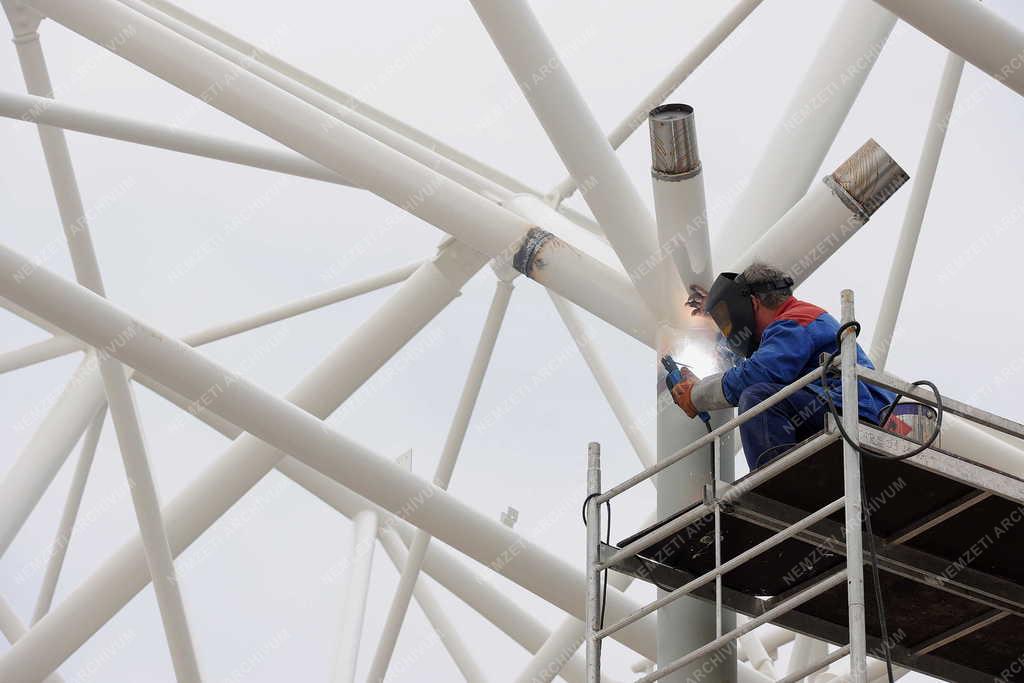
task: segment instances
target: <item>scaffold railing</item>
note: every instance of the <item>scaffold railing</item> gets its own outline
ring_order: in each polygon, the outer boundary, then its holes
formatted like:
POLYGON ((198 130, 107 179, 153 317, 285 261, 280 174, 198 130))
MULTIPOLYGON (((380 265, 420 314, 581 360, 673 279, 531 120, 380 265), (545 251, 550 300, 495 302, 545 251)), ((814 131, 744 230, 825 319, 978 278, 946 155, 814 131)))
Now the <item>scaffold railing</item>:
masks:
MULTIPOLYGON (((862 512, 861 427, 857 411, 844 411, 840 417, 846 438, 835 424, 743 478, 741 485, 721 481, 721 440, 731 432, 822 376, 821 368, 811 371, 758 404, 634 476, 602 493, 599 443, 589 444, 586 510, 587 547, 586 642, 588 683, 598 683, 601 675, 601 640, 713 582, 717 638, 637 679, 637 683, 655 682, 727 645, 760 626, 773 621, 846 581, 849 622, 849 642, 798 672, 782 677, 776 683, 793 683, 849 655, 851 682, 867 683, 867 637, 866 633, 862 512), (843 441, 843 495, 779 528, 774 534, 722 562, 722 508, 839 440, 843 441), (768 609, 728 632, 722 633, 723 591, 722 576, 796 536, 807 542, 808 530, 841 510, 845 512, 841 552, 847 560, 805 586, 768 603, 768 609), (641 552, 707 517, 714 517, 714 566, 613 623, 605 626, 601 592, 602 573, 622 568, 641 552), (701 502, 617 548, 602 544, 601 506, 662 471, 712 444, 714 448, 713 475, 701 502)), ((957 400, 944 397, 889 374, 857 364, 857 348, 852 291, 842 291, 842 334, 838 358, 829 361, 839 370, 843 405, 858 405, 858 381, 889 389, 909 399, 1024 440, 1024 426, 957 400)))

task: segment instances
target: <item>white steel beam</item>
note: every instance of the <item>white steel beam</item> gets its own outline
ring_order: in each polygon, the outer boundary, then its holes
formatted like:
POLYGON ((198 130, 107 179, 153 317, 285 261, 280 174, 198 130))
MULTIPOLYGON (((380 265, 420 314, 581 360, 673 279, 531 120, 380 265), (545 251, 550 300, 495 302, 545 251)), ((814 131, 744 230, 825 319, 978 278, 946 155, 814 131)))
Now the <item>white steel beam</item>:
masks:
POLYGON ((712 251, 716 264, 731 264, 803 196, 812 182, 895 24, 895 16, 868 0, 847 0, 821 42, 821 46, 786 107, 784 116, 769 141, 751 176, 753 182, 740 197, 721 229, 716 231, 712 251))
POLYGON ((549 291, 550 297, 561 319, 585 361, 620 426, 633 448, 643 468, 648 468, 654 465, 656 461, 651 445, 614 381, 583 322, 576 313, 571 303, 549 291))
MULTIPOLYGON (((474 158, 438 139, 380 110, 348 93, 289 63, 277 56, 166 0, 142 0, 146 4, 216 42, 224 45, 245 56, 246 60, 258 62, 299 84, 328 98, 338 105, 351 110, 360 116, 388 129, 425 149, 430 150, 490 181, 509 193, 529 193, 540 196, 540 191, 474 158)), ((601 234, 600 227, 589 218, 567 207, 559 207, 558 211, 576 223, 597 234, 601 234)), ((376 129, 368 128, 364 131, 372 136, 376 129)), ((395 148, 403 152, 404 145, 395 148)))
POLYGON ((347 186, 352 185, 335 172, 295 152, 221 138, 217 136, 184 130, 170 125, 146 122, 126 117, 99 112, 82 107, 61 103, 42 97, 5 92, 0 92, 0 116, 28 122, 53 126, 84 133, 183 153, 347 186))
POLYGON ((133 28, 132 38, 116 46, 116 53, 146 70, 200 98, 213 85, 218 86, 217 97, 207 99, 209 104, 335 171, 347 179, 453 235, 481 254, 513 261, 526 274, 646 343, 653 344, 653 319, 627 278, 566 244, 548 239, 502 207, 343 123, 330 114, 285 93, 273 85, 113 0, 97 0, 88 6, 54 0, 27 0, 31 7, 100 45, 108 44, 126 25, 133 28), (543 250, 544 269, 536 268, 537 256, 543 250))
MULTIPOLYGON (((455 628, 431 587, 422 576, 417 578, 413 595, 437 634, 442 645, 446 648, 463 677, 469 683, 484 683, 487 679, 480 667, 473 658, 472 654, 455 628)), ((397 570, 401 573, 408 560, 408 552, 397 532, 389 529, 382 530, 379 537, 386 552, 397 570)))
MULTIPOLYGON (((201 677, 161 512, 159 497, 150 466, 132 389, 123 366, 108 354, 102 346, 121 343, 126 330, 120 330, 101 342, 96 356, 128 480, 145 553, 176 677, 179 682, 199 682, 201 677)), ((47 126, 38 126, 39 135, 76 277, 80 283, 103 298, 105 292, 82 201, 63 130, 47 126)), ((53 91, 38 34, 35 30, 21 31, 15 26, 15 45, 28 91, 36 95, 50 97, 53 91)))
POLYGON ((90 351, 76 368, 61 394, 36 429, 0 482, 0 556, 5 552, 82 435, 87 426, 104 402, 103 385, 99 374, 95 353, 90 351))
MULTIPOLYGON (((8 641, 12 645, 29 631, 11 607, 6 598, 0 596, 0 631, 8 641)), ((53 673, 45 678, 41 683, 63 683, 63 679, 58 673, 53 673)))
MULTIPOLYGON (((208 509, 222 506, 240 482, 247 490, 253 482, 240 480, 255 472, 257 480, 279 461, 281 452, 291 454, 414 524, 569 613, 582 614, 583 577, 581 573, 503 525, 483 515, 421 479, 337 433, 301 407, 274 396, 185 345, 122 312, 111 303, 45 269, 39 268, 18 285, 12 278, 0 280, 0 294, 85 341, 96 345, 121 330, 134 330, 130 344, 111 350, 115 357, 187 397, 198 400, 212 390, 218 393, 208 408, 250 433, 231 445, 236 454, 242 449, 247 473, 234 458, 222 458, 215 467, 230 463, 230 482, 201 477, 185 493, 197 492, 196 483, 213 483, 220 488, 200 505, 208 509)), ((53 670, 79 638, 97 627, 121 599, 127 599, 146 579, 133 574, 130 560, 138 546, 128 544, 128 566, 117 560, 105 562, 100 572, 119 581, 99 595, 91 595, 90 580, 66 599, 0 660, 0 680, 41 677, 53 670), (73 620, 75 632, 61 634, 57 628, 73 620)), ((645 619, 617 633, 618 640, 644 654, 653 635, 653 623, 645 619)), ((614 620, 635 609, 632 601, 613 589, 608 594, 608 615, 614 620)), ((0 246, 0 271, 17 272, 31 262, 26 257, 0 246)), ((181 529, 172 527, 179 542, 181 529)))
MULTIPOLYGON (((650 110, 661 103, 684 82, 739 25, 761 4, 762 0, 739 0, 690 51, 637 105, 607 136, 608 143, 614 149, 618 149, 639 126, 646 121, 650 110)), ((570 175, 558 184, 549 194, 551 201, 556 205, 574 193, 578 187, 574 178, 570 175)))
POLYGON ((964 59, 953 53, 948 53, 917 168, 917 174, 911 192, 873 335, 869 355, 877 368, 885 367, 895 331, 896 322, 900 311, 920 233, 964 67, 964 59))
POLYGON ((783 270, 799 285, 850 238, 908 179, 907 173, 873 140, 869 140, 825 179, 814 184, 806 195, 741 256, 732 263, 731 271, 740 272, 755 261, 765 262, 783 270))
POLYGON ((94 458, 107 411, 104 406, 94 417, 87 430, 81 448, 63 510, 37 599, 31 623, 35 624, 49 611, 70 542, 86 484, 94 458))
POLYGON ((242 69, 329 115, 335 120, 326 133, 343 122, 394 150, 434 170, 441 175, 485 197, 496 201, 510 194, 504 187, 446 158, 428 147, 421 145, 352 109, 345 107, 318 91, 299 83, 278 71, 234 49, 186 23, 164 13, 142 0, 117 0, 123 5, 169 29, 180 36, 210 51, 235 65, 235 72, 242 69))
POLYGON ((947 48, 1019 94, 1024 95, 1024 31, 1013 24, 982 3, 971 0, 931 0, 924 2, 917 0, 874 0, 879 4, 947 48))
MULTIPOLYGON (((466 566, 464 559, 442 545, 435 543, 429 546, 424 560, 423 571, 529 652, 536 653, 551 635, 541 622, 490 582, 466 566)), ((416 528, 312 468, 291 457, 285 457, 277 466, 277 470, 347 517, 352 517, 365 508, 375 510, 382 520, 382 541, 393 529, 401 537, 404 544, 411 544, 416 528)), ((575 656, 563 667, 562 676, 570 683, 584 683, 584 663, 581 657, 575 656)))
POLYGON ((83 350, 78 341, 64 335, 57 335, 48 339, 30 344, 15 350, 0 354, 0 374, 22 368, 74 352, 83 350))
MULTIPOLYGON (((442 490, 447 490, 468 428, 513 290, 513 285, 509 282, 499 279, 496 283, 494 294, 444 446, 434 474, 433 483, 442 490)), ((431 536, 426 531, 418 530, 411 545, 407 562, 402 570, 400 580, 386 617, 385 623, 367 678, 371 683, 383 682, 403 623, 431 536)))
POLYGON ((376 544, 378 528, 378 515, 370 510, 364 510, 353 518, 352 546, 348 561, 347 581, 338 649, 336 654, 332 679, 333 683, 354 683, 371 574, 374 549, 376 544))
POLYGON ((644 301, 659 321, 675 321, 679 316, 673 301, 678 302, 678 279, 673 280, 667 263, 660 259, 654 223, 650 214, 546 34, 525 0, 471 0, 473 7, 566 167, 578 185, 592 184, 593 188, 583 195, 644 301))

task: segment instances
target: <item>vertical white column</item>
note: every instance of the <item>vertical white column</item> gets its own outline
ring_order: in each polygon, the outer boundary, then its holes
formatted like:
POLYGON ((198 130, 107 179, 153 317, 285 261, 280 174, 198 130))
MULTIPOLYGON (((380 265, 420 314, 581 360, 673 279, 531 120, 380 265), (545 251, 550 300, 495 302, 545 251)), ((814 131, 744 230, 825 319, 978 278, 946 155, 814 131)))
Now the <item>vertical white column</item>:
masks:
MULTIPOLYGON (((133 393, 124 367, 101 348, 97 353, 100 371, 128 480, 146 556, 176 676, 179 682, 198 682, 201 678, 161 511, 158 492, 150 467, 133 393)), ((76 276, 80 283, 103 297, 105 292, 82 201, 63 130, 47 126, 37 127, 76 276)), ((53 91, 36 27, 20 33, 16 27, 15 44, 28 92, 38 96, 51 98, 53 91)), ((111 345, 129 344, 137 331, 132 324, 107 341, 111 345)))
POLYGON ((373 555, 377 537, 378 518, 376 513, 367 509, 355 515, 353 522, 352 545, 348 568, 347 581, 338 649, 335 657, 333 679, 334 683, 354 683, 372 566, 373 555))
MULTIPOLYGON (((845 439, 843 445, 846 549, 847 561, 847 582, 849 618, 851 680, 855 683, 867 683, 867 654, 863 564, 862 507, 860 457, 856 443, 859 425, 858 394, 856 335, 852 328, 844 333, 841 346, 842 423, 852 442, 845 439)), ((855 320, 853 291, 847 289, 841 292, 841 319, 844 324, 855 320)))
POLYGON ((884 368, 894 335, 896 322, 900 311, 920 233, 964 67, 964 59, 950 52, 947 57, 917 169, 917 174, 911 192, 873 335, 869 354, 876 367, 884 368))

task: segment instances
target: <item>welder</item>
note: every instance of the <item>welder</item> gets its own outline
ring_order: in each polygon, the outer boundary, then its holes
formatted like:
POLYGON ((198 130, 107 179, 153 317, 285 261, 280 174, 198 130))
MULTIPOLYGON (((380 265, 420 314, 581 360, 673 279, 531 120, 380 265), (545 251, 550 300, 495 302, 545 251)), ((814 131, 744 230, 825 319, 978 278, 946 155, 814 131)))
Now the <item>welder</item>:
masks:
MULTIPOLYGON (((776 268, 763 263, 754 263, 740 274, 722 272, 707 293, 697 290, 688 303, 698 313, 709 315, 722 333, 722 342, 737 358, 735 365, 724 372, 699 379, 691 373, 672 388, 672 396, 678 406, 692 419, 702 412, 736 406, 741 413, 752 408, 820 365, 822 353, 837 352, 838 321, 824 309, 792 296, 793 280, 776 268)), ((821 380, 816 380, 739 426, 745 456, 751 470, 763 465, 822 429, 828 409, 821 380)), ((859 418, 877 425, 885 416, 894 394, 875 386, 858 381, 859 418)), ((828 390, 837 408, 842 410, 840 378, 828 379, 828 390)), ((857 363, 873 369, 871 361, 858 345, 857 363)))

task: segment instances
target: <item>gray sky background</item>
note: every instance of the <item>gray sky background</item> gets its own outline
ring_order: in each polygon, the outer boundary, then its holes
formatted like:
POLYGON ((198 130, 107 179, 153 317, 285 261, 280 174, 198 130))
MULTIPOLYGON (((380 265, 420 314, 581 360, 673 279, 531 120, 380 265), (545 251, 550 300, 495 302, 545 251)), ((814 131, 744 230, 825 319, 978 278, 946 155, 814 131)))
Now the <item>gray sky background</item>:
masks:
MULTIPOLYGON (((110 299, 169 333, 183 334, 430 256, 444 234, 367 193, 69 132, 70 144, 86 206, 97 207, 91 227, 110 299), (354 248, 365 253, 338 271, 330 266, 354 248), (397 216, 394 227, 382 235, 377 229, 397 216)), ((902 377, 933 379, 944 392, 1017 420, 1024 418, 1017 390, 1024 364, 1019 336, 1024 320, 1014 289, 1022 250, 1024 101, 967 65, 888 367, 902 377)), ((550 189, 566 172, 467 3, 265 3, 181 0, 181 5, 540 189, 550 189)), ((517 529, 573 564, 582 566, 584 533, 578 516, 588 440, 603 443, 606 481, 618 481, 638 470, 637 461, 542 290, 533 282, 518 282, 450 491, 494 519, 510 504, 521 512, 517 529), (533 372, 552 361, 553 377, 531 391, 533 372)), ((188 611, 204 674, 216 682, 259 660, 245 681, 326 681, 334 649, 344 586, 322 579, 348 553, 351 523, 273 472, 178 560, 188 611)), ((728 215, 728 200, 747 176, 840 3, 767 1, 670 99, 695 104, 713 228, 728 215)), ((413 448, 413 470, 429 479, 434 469, 494 287, 488 268, 431 325, 329 423, 389 458, 413 448)), ((532 3, 600 122, 609 130, 717 19, 723 4, 683 0, 622 3, 536 1, 532 3)), ((92 108, 256 142, 269 140, 50 22, 41 31, 58 98, 92 108)), ((873 136, 913 175, 946 51, 899 23, 824 164, 828 170, 873 136)), ((282 394, 394 291, 385 290, 203 348, 206 354, 282 394)), ((52 251, 46 266, 72 277, 36 133, 24 123, 0 119, 0 236, 26 255, 52 251)), ((148 587, 63 666, 68 681, 171 681, 172 676, 153 593, 148 587)), ((906 187, 802 287, 800 296, 837 311, 840 288, 851 287, 869 340, 910 187, 906 187)), ((90 522, 76 530, 56 599, 71 590, 137 529, 114 436, 108 419, 82 506, 90 522)), ((140 387, 136 390, 162 499, 169 500, 216 459, 228 442, 140 387)), ((9 468, 78 362, 73 355, 0 377, 0 468, 9 468)), ((0 563, 0 593, 28 620, 78 449, 0 563)), ((653 409, 650 351, 587 315, 616 380, 638 415, 653 409)), ((454 681, 457 672, 414 605, 399 640, 391 681, 454 681)), ((453 597, 441 598, 493 682, 510 679, 528 659, 525 651, 453 597)), ((369 664, 398 575, 378 548, 361 653, 360 676, 369 664)), ((650 204, 648 136, 641 130, 624 145, 619 156, 650 204)), ((616 507, 614 534, 621 538, 637 528, 653 502, 636 495, 616 507)), ((16 349, 46 335, 4 312, 0 317, 2 350, 16 349)), ((500 578, 492 581, 552 627, 561 621, 560 611, 500 578)), ((12 45, 0 61, 0 89, 24 92, 12 45)), ((614 644, 607 648, 607 672, 622 681, 636 656, 614 644)), ((986 3, 1020 26, 1024 8, 1011 0, 986 3)), ((653 591, 641 585, 629 592, 644 601, 653 591)))

